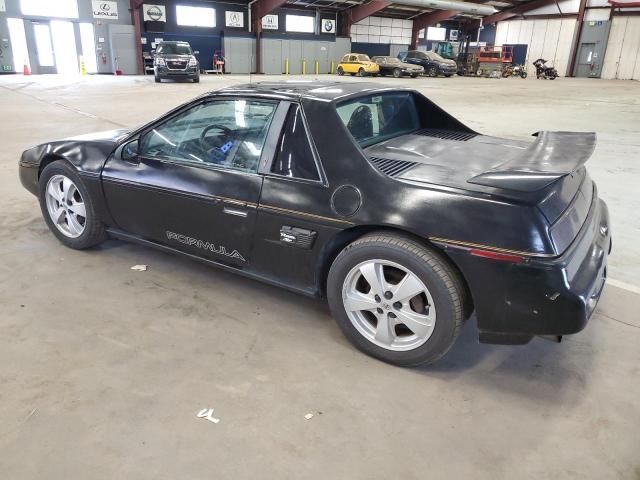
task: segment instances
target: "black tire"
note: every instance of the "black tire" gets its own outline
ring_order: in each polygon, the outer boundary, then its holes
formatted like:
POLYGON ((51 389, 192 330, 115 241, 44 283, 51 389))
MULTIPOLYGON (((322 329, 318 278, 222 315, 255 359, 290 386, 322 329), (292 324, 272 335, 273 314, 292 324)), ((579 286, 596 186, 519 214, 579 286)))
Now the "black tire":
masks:
POLYGON ((339 66, 337 70, 337 72, 339 76, 343 76, 344 74, 344 72, 343 68, 339 66))
POLYGON ((161 83, 161 79, 157 76, 155 76, 155 83, 161 83))
POLYGON ((365 70, 363 69, 365 68, 360 68, 357 73, 358 76, 360 77, 364 77, 366 74, 365 70))
POLYGON ((358 349, 380 360, 399 366, 413 366, 435 362, 448 352, 459 334, 470 312, 468 293, 464 281, 459 273, 441 253, 420 243, 412 238, 394 234, 380 232, 366 235, 353 242, 340 253, 331 266, 327 282, 327 295, 331 311, 339 326, 345 335, 358 349), (381 347, 369 340, 358 331, 349 318, 343 305, 342 294, 343 285, 350 271, 359 264, 372 259, 380 259, 394 262, 408 269, 420 279, 430 292, 437 311, 437 316, 434 329, 427 341, 412 350, 396 351, 381 347))
POLYGON ((454 74, 445 74, 444 76, 447 78, 449 78, 454 74))
POLYGON ((419 74, 411 74, 411 78, 414 78, 412 79, 418 78, 419 74))
POLYGON ((402 76, 402 72, 400 68, 395 68, 392 73, 394 78, 400 78, 402 76))
POLYGON ((551 75, 549 78, 549 80, 555 80, 557 77, 555 75, 551 75))
POLYGON ((86 249, 102 243, 107 237, 103 223, 99 218, 95 210, 94 203, 84 183, 73 167, 63 160, 57 160, 46 166, 42 172, 39 181, 39 201, 42 213, 49 228, 59 241, 66 246, 75 249, 86 249), (46 201, 46 190, 49 179, 55 175, 62 175, 68 178, 74 183, 82 197, 86 211, 86 214, 83 232, 77 238, 71 238, 60 232, 53 222, 47 208, 46 201))
POLYGON ((433 66, 428 69, 428 75, 431 77, 437 77, 438 75, 438 71, 437 67, 433 66))
POLYGON ((193 79, 193 83, 199 83, 200 81, 200 77, 199 75, 193 79))
POLYGON ((522 79, 526 79, 528 74, 527 73, 526 71, 522 71, 520 72, 520 76, 522 79))

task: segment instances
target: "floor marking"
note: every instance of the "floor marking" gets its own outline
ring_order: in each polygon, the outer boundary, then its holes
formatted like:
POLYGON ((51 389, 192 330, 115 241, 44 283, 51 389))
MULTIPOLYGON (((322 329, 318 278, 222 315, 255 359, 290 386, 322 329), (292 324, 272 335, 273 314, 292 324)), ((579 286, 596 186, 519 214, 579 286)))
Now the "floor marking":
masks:
POLYGON ((609 278, 606 281, 606 283, 616 287, 622 289, 632 292, 636 294, 640 294, 640 287, 621 281, 615 279, 609 278))

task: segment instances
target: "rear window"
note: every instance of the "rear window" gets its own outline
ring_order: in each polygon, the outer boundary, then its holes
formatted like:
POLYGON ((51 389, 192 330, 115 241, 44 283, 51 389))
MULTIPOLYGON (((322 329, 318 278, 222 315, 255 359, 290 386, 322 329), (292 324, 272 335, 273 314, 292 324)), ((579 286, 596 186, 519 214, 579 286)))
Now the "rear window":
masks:
POLYGON ((420 128, 420 122, 413 94, 409 92, 386 92, 388 93, 375 94, 359 97, 338 104, 336 108, 338 115, 353 137, 362 147, 368 146, 395 137, 413 132, 420 128))

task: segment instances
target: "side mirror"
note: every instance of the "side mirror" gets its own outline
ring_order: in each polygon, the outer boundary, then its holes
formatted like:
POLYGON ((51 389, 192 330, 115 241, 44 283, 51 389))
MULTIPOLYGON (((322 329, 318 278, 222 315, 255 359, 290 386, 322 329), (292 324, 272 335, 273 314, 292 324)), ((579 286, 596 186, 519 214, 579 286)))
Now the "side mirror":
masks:
POLYGON ((123 148, 121 152, 121 156, 122 160, 128 161, 137 160, 138 154, 139 143, 137 139, 126 144, 123 148))

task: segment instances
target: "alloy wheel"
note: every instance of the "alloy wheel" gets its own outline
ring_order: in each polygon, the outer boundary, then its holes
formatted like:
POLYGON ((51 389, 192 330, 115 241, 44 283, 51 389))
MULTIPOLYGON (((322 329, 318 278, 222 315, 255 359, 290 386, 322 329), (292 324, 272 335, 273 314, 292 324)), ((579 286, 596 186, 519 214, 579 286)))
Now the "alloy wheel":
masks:
POLYGON ((51 177, 47 183, 46 192, 46 204, 49 215, 53 223, 59 231, 69 238, 77 238, 84 232, 86 225, 86 209, 84 201, 79 190, 72 180, 65 176, 59 174, 51 177))
POLYGON ((436 321, 436 310, 432 295, 417 275, 402 265, 386 260, 374 259, 357 264, 347 275, 343 284, 342 293, 343 304, 348 317, 353 325, 366 339, 380 347, 394 351, 405 351, 414 349, 425 343, 431 336, 434 330, 436 321))

